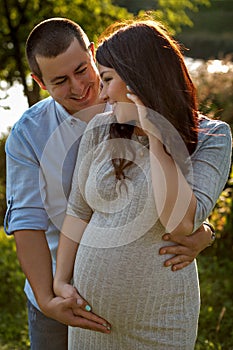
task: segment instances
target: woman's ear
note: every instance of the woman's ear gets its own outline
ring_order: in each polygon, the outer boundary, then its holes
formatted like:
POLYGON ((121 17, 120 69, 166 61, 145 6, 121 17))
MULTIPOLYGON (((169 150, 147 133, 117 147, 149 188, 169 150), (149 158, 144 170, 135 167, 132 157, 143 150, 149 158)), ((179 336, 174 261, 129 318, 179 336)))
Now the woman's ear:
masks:
POLYGON ((35 80, 40 87, 41 89, 46 90, 47 90, 47 89, 43 82, 39 77, 32 73, 31 72, 31 77, 35 80))

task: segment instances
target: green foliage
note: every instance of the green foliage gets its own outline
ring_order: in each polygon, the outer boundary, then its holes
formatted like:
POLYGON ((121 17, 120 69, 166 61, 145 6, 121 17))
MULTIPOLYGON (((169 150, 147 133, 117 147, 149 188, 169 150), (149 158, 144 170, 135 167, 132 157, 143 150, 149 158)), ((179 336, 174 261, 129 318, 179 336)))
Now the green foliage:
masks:
POLYGON ((233 249, 233 234, 232 236, 233 228, 233 167, 232 165, 231 173, 226 187, 220 196, 215 207, 210 216, 210 219, 216 228, 216 235, 217 239, 215 245, 215 255, 220 258, 223 253, 225 258, 232 259, 233 249))
POLYGON ((220 196, 216 205, 210 216, 210 220, 214 225, 216 229, 216 240, 213 246, 200 255, 198 259, 198 265, 200 280, 202 305, 200 315, 198 340, 196 346, 196 350, 214 349, 219 350, 226 350, 233 349, 233 330, 232 325, 233 303, 232 295, 233 283, 232 277, 233 273, 232 255, 233 253, 233 238, 232 234, 233 228, 233 166, 227 186, 220 196))
POLYGON ((173 34, 181 32, 182 27, 185 26, 192 27, 193 23, 188 13, 188 10, 192 12, 198 12, 198 7, 201 5, 210 6, 210 0, 178 0, 180 1, 174 0, 158 0, 158 10, 154 11, 155 18, 159 20, 170 28, 173 34))
POLYGON ((199 104, 199 108, 202 113, 209 116, 209 117, 223 120, 230 124, 233 131, 233 69, 232 62, 226 59, 222 61, 223 64, 228 71, 224 73, 222 72, 209 73, 208 69, 212 61, 203 62, 192 74, 193 81, 194 81, 197 87, 198 96, 199 104))
POLYGON ((200 6, 210 6, 210 0, 145 0, 147 1, 133 0, 130 1, 126 0, 114 0, 113 2, 118 5, 126 7, 129 11, 134 13, 135 15, 144 16, 145 12, 149 11, 152 16, 156 19, 164 23, 170 30, 173 34, 181 31, 182 27, 187 26, 191 27, 194 24, 190 18, 190 12, 197 12, 200 6))
POLYGON ((189 17, 193 23, 193 28, 184 27, 181 33, 177 37, 184 45, 190 49, 189 53, 190 57, 207 59, 212 58, 220 58, 233 53, 233 42, 232 38, 233 34, 233 23, 232 19, 233 15, 233 11, 232 0, 211 0, 211 7, 201 7, 198 13, 193 12, 188 12, 189 17))
POLYGON ((228 259, 223 255, 219 257, 213 255, 214 249, 210 248, 209 256, 203 254, 198 259, 198 267, 200 279, 201 297, 201 308, 199 322, 199 328, 198 337, 195 350, 208 350, 212 349, 219 350, 228 350, 233 348, 233 334, 232 321, 233 307, 232 292, 233 284, 232 280, 233 268, 231 259, 228 259))
POLYGON ((27 325, 26 304, 26 299, 23 291, 24 281, 24 276, 19 266, 18 260, 16 256, 16 251, 14 239, 6 237, 2 230, 0 232, 0 283, 1 287, 0 294, 0 349, 13 350, 11 349, 23 350, 27 349, 29 345, 27 325))

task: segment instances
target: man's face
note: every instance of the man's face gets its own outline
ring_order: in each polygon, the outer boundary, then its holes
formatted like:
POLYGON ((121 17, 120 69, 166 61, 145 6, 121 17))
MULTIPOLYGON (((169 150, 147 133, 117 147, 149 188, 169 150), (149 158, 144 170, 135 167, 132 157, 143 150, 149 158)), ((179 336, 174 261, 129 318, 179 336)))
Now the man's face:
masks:
POLYGON ((67 110, 71 115, 81 110, 91 106, 99 102, 99 95, 100 81, 98 72, 94 60, 94 50, 93 45, 87 52, 83 49, 77 39, 74 39, 67 51, 55 57, 49 58, 38 56, 36 58, 42 74, 43 83, 36 76, 35 78, 41 87, 49 92, 51 96, 67 110))

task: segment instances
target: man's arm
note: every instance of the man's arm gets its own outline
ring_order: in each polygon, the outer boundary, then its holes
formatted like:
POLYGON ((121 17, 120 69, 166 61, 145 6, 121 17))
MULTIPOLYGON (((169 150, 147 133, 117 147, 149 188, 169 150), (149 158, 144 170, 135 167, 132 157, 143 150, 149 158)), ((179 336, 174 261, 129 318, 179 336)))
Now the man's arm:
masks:
POLYGON ((204 224, 192 234, 188 236, 180 236, 182 235, 173 236, 169 234, 165 234, 163 237, 164 241, 167 241, 176 243, 175 245, 162 247, 159 252, 161 255, 172 254, 173 257, 165 261, 164 265, 167 267, 171 267, 172 271, 176 271, 181 269, 187 266, 197 257, 199 253, 205 249, 213 243, 212 236, 212 231, 209 226, 204 224))
POLYGON ((28 280, 32 288, 39 306, 42 310, 45 303, 54 296, 52 286, 53 277, 52 276, 52 264, 51 257, 44 231, 34 230, 22 230, 18 231, 14 231, 14 235, 16 243, 17 251, 18 258, 22 269, 28 280))
POLYGON ((55 297, 53 291, 53 283, 52 264, 51 257, 44 231, 30 230, 14 231, 17 250, 17 255, 23 271, 27 278, 32 288, 41 311, 47 316, 55 319, 60 322, 65 324, 94 330, 109 334, 109 331, 106 327, 102 325, 105 321, 91 312, 84 311, 86 303, 85 300, 80 297, 64 299, 59 297, 55 297))

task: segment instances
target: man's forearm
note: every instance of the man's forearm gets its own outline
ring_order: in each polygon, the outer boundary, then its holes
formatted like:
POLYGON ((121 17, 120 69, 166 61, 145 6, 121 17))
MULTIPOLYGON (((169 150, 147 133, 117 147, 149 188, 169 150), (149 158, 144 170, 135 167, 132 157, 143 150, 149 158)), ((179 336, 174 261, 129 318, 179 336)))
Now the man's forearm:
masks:
POLYGON ((44 231, 34 230, 23 230, 21 231, 15 231, 14 234, 16 243, 17 251, 18 258, 22 269, 31 286, 38 304, 43 311, 43 305, 44 305, 54 296, 53 291, 53 283, 52 264, 50 251, 47 242, 44 231))

